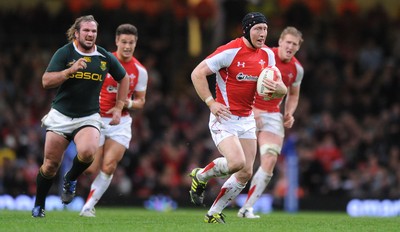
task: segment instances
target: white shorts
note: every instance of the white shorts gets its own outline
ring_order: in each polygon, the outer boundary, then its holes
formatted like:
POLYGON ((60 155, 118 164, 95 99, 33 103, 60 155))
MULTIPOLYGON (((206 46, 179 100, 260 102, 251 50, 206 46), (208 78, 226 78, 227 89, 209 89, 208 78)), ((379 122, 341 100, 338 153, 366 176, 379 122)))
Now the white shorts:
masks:
POLYGON ((88 116, 76 118, 71 118, 52 108, 42 119, 42 125, 45 126, 47 131, 52 131, 56 133, 65 137, 66 139, 71 140, 73 139, 75 133, 81 128, 86 126, 90 126, 94 127, 100 131, 101 127, 103 127, 103 123, 101 120, 100 114, 96 113, 88 116))
POLYGON ((121 117, 120 123, 116 125, 109 125, 109 124, 112 119, 113 118, 109 118, 103 117, 102 118, 104 124, 104 128, 101 129, 100 142, 100 146, 104 145, 106 137, 108 140, 108 138, 113 140, 119 143, 125 147, 127 150, 129 147, 130 142, 132 135, 131 129, 132 119, 130 115, 121 117))
POLYGON ((257 128, 257 131, 267 131, 275 134, 281 137, 284 137, 283 117, 280 112, 269 113, 264 111, 256 110, 254 111, 257 128))
POLYGON ((209 127, 213 141, 217 145, 226 138, 230 136, 236 136, 240 139, 256 139, 256 127, 254 118, 253 114, 247 117, 243 117, 231 115, 231 119, 227 120, 220 119, 221 122, 218 122, 214 114, 210 113, 209 127))

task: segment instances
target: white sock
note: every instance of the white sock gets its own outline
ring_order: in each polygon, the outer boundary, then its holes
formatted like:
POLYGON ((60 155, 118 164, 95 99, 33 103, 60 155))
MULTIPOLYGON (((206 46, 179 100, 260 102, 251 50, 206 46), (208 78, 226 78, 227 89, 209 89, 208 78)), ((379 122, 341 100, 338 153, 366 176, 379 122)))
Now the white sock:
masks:
POLYGON ((223 185, 221 189, 219 194, 211 207, 208 212, 208 215, 212 215, 216 213, 221 213, 224 208, 235 198, 239 195, 241 191, 245 188, 246 184, 242 184, 238 182, 238 181, 234 175, 231 175, 231 176, 223 185))
POLYGON ((110 184, 113 177, 113 175, 108 175, 101 171, 100 171, 91 185, 91 189, 85 204, 82 209, 83 210, 90 208, 93 208, 97 203, 108 188, 110 184))
POLYGON ((229 174, 229 171, 227 162, 226 158, 222 157, 221 157, 214 160, 210 163, 204 168, 197 173, 197 178, 201 181, 207 182, 207 181, 213 177, 220 177, 229 174))
POLYGON ((247 199, 245 203, 242 208, 246 208, 247 209, 253 206, 263 193, 270 181, 273 175, 271 174, 266 173, 260 166, 259 168, 254 176, 253 176, 249 190, 247 199))

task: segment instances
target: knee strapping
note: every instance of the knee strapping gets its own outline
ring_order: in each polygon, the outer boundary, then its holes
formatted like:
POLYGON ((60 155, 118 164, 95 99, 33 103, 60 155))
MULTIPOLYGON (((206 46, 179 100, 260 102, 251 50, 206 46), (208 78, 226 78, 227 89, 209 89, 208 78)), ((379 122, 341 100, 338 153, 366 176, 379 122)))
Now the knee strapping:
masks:
POLYGON ((270 154, 278 156, 280 153, 282 148, 280 148, 282 147, 276 144, 265 144, 263 145, 259 148, 260 152, 261 155, 270 154))

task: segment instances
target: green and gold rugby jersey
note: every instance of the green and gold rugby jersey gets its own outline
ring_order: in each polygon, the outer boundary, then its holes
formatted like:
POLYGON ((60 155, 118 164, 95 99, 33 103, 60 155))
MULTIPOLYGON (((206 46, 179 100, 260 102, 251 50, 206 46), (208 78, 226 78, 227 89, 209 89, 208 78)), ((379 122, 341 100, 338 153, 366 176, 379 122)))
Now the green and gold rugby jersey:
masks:
POLYGON ((72 66, 74 62, 81 58, 85 58, 86 60, 87 67, 73 74, 69 75, 67 80, 58 88, 56 95, 52 103, 52 107, 67 116, 74 118, 87 116, 99 112, 99 96, 102 85, 106 77, 107 73, 110 73, 115 80, 119 81, 125 76, 126 72, 115 56, 98 45, 93 53, 85 53, 78 51, 73 43, 69 43, 58 49, 52 57, 48 66, 45 72, 56 72, 61 71, 72 66))

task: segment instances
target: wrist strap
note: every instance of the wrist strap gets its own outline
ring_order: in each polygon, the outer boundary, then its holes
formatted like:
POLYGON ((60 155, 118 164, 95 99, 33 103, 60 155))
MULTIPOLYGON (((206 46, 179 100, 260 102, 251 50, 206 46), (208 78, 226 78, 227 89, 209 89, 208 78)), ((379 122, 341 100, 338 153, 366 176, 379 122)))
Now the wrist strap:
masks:
POLYGON ((204 101, 208 106, 209 104, 208 103, 213 100, 214 100, 212 96, 207 97, 204 101))
POLYGON ((128 107, 126 108, 131 109, 133 105, 133 100, 129 100, 128 107))

